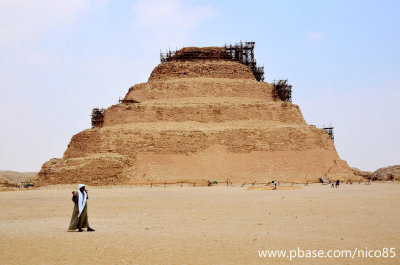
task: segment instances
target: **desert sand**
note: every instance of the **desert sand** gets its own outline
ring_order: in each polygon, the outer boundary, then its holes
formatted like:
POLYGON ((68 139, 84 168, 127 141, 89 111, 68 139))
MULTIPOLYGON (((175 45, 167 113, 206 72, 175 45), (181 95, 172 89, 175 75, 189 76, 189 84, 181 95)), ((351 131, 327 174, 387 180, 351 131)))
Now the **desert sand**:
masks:
POLYGON ((234 186, 195 187, 185 186, 149 187, 127 186, 87 187, 89 191, 88 211, 90 224, 97 232, 67 232, 72 210, 71 191, 76 189, 75 185, 49 186, 31 190, 0 191, 0 264, 7 264, 123 264, 287 264, 290 260, 282 258, 259 258, 258 249, 323 249, 369 249, 396 248, 396 258, 338 259, 334 258, 304 259, 293 259, 291 264, 400 264, 400 246, 400 185, 396 183, 374 183, 370 185, 359 184, 343 185, 337 189, 315 183, 296 190, 250 190, 246 187, 234 186))

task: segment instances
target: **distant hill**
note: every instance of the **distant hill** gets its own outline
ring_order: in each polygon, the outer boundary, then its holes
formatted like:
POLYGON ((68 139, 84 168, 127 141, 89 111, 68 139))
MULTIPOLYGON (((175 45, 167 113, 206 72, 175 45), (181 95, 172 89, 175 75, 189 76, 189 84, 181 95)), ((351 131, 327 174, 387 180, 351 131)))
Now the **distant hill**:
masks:
POLYGON ((38 172, 25 172, 7 171, 0 171, 0 183, 8 183, 13 184, 21 182, 29 182, 36 177, 36 176, 38 172))
POLYGON ((361 176, 367 179, 383 181, 394 180, 400 180, 400 165, 395 165, 393 166, 392 166, 380 168, 373 172, 366 171, 362 171, 356 168, 352 168, 354 172, 355 175, 360 176, 361 176))
POLYGON ((375 180, 400 180, 400 165, 393 165, 395 166, 384 167, 377 170, 372 173, 372 179, 375 180))

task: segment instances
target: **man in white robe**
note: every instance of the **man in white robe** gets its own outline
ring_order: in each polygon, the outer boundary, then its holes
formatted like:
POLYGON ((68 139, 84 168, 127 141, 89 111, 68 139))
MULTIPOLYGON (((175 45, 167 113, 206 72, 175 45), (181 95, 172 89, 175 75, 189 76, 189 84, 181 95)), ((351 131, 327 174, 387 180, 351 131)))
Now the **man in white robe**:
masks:
POLYGON ((78 229, 78 232, 83 232, 82 228, 87 228, 87 232, 95 231, 94 229, 90 228, 88 220, 87 209, 87 203, 88 195, 84 184, 79 184, 77 192, 73 191, 72 193, 73 195, 72 200, 75 204, 74 207, 71 220, 69 227, 69 230, 74 230, 78 229))

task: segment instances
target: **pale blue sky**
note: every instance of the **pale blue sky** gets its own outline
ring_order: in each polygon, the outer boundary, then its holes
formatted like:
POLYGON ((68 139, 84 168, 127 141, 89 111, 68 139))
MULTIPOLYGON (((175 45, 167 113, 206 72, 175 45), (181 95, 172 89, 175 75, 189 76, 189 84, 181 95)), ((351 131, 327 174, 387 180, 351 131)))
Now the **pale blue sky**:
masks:
POLYGON ((307 122, 319 126, 332 123, 335 127, 336 147, 341 158, 347 160, 351 166, 369 170, 400 163, 400 123, 398 102, 400 98, 400 1, 277 1, 196 1, 162 0, 118 1, 96 0, 35 0, 0 0, 0 125, 0 170, 36 171, 50 158, 62 156, 73 134, 90 127, 90 115, 92 106, 107 107, 118 102, 118 96, 124 96, 131 85, 146 81, 152 70, 159 62, 159 50, 189 46, 216 46, 243 40, 256 41, 255 55, 258 63, 264 65, 266 81, 287 77, 293 86, 293 103, 299 105, 307 122))

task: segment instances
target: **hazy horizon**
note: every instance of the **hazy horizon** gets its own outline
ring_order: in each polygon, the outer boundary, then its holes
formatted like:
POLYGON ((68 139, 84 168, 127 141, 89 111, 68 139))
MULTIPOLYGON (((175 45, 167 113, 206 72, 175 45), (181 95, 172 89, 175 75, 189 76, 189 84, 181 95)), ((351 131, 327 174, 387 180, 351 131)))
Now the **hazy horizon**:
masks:
POLYGON ((265 82, 285 78, 293 85, 293 103, 299 105, 306 122, 318 126, 332 124, 335 128, 335 145, 340 157, 352 167, 373 171, 381 167, 400 164, 400 123, 398 101, 400 97, 400 52, 398 45, 400 37, 399 1, 252 1, 244 3, 237 1, 178 1, 145 0, 133 1, 82 0, 59 1, 49 0, 28 1, 24 0, 2 0, 0 4, 0 85, 1 93, 0 170, 31 172, 40 170, 42 164, 52 158, 61 157, 73 135, 90 127, 90 114, 93 107, 107 107, 118 103, 118 99, 126 94, 130 86, 147 81, 153 68, 159 65, 159 52, 187 46, 220 46, 241 41, 256 41, 255 54, 258 64, 265 66, 265 82))

